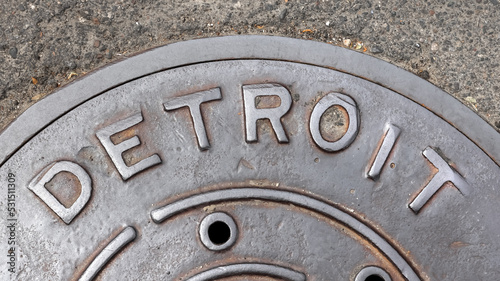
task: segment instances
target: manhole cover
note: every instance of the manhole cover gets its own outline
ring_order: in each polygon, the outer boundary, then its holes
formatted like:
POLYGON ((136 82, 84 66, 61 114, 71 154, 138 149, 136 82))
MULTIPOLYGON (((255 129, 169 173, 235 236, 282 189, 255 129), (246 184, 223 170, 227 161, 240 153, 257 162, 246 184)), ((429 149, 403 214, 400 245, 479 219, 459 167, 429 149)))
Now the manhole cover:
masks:
POLYGON ((430 84, 391 65, 365 55, 320 43, 273 37, 245 36, 195 40, 158 48, 94 72, 34 105, 0 135, 1 214, 1 279, 38 280, 278 280, 491 280, 500 275, 500 203, 499 134, 458 102, 430 84))

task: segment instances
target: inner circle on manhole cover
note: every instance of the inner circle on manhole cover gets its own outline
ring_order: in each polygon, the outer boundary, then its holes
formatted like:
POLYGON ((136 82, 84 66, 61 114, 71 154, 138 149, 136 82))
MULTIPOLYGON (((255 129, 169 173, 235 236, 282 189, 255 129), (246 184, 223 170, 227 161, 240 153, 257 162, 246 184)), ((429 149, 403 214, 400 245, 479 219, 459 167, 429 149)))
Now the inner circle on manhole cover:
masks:
POLYGON ((0 183, 4 189, 2 220, 2 280, 111 280, 215 280, 220 279, 339 280, 464 280, 485 279, 498 274, 500 242, 498 225, 500 168, 500 135, 467 108, 431 84, 392 65, 352 51, 320 43, 278 37, 240 36, 187 41, 161 47, 103 68, 49 96, 33 106, 0 134, 0 183))

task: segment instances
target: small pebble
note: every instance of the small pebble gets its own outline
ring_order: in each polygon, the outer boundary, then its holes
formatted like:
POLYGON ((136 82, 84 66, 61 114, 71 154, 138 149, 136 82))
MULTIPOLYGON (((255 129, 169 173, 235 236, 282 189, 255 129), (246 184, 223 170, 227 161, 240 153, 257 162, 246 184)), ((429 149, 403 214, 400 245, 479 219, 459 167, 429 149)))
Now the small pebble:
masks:
POLYGON ((426 70, 419 72, 418 75, 419 76, 424 79, 427 80, 430 78, 430 75, 428 71, 426 70))
POLYGON ((286 8, 282 10, 279 17, 281 22, 282 21, 286 18, 288 12, 287 8, 286 8))
POLYGON ((383 52, 383 49, 380 47, 376 45, 375 45, 370 48, 370 52, 374 54, 378 54, 383 52))
POLYGON ((344 46, 349 47, 351 44, 351 39, 344 39, 343 42, 344 46))
POLYGON ((15 59, 17 58, 18 51, 16 47, 13 47, 9 49, 9 53, 12 58, 15 59))
POLYGON ((53 79, 49 79, 47 82, 47 85, 51 87, 52 88, 56 88, 58 87, 58 83, 53 79))
POLYGON ((66 62, 66 66, 67 66, 69 70, 73 70, 76 69, 77 66, 75 62, 73 61, 68 61, 70 62, 66 62))
POLYGON ((431 50, 433 51, 437 51, 438 49, 438 44, 436 43, 432 43, 431 46, 431 50))

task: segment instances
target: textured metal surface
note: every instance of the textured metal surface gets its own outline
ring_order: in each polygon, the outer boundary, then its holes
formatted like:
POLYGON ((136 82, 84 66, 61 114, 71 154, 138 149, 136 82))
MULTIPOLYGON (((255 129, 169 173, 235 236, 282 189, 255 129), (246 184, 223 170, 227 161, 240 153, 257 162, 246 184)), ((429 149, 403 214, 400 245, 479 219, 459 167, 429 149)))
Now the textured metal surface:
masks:
POLYGON ((126 245, 136 238, 136 230, 132 227, 128 226, 112 241, 96 256, 88 267, 83 273, 78 280, 81 281, 89 280, 93 280, 97 275, 102 268, 109 262, 112 257, 116 254, 126 245))
POLYGON ((341 280, 482 280, 499 275, 500 228, 498 224, 500 168, 498 162, 500 135, 483 123, 467 127, 480 118, 430 84, 375 59, 323 44, 281 38, 247 36, 193 41, 164 47, 101 70, 65 88, 37 104, 0 135, 2 141, 0 179, 5 194, 0 215, 5 226, 1 234, 1 280, 203 280, 226 279, 341 280), (330 108, 337 108, 344 118, 332 125, 333 119, 322 118, 330 108), (330 139, 324 132, 341 127, 339 139, 330 139))

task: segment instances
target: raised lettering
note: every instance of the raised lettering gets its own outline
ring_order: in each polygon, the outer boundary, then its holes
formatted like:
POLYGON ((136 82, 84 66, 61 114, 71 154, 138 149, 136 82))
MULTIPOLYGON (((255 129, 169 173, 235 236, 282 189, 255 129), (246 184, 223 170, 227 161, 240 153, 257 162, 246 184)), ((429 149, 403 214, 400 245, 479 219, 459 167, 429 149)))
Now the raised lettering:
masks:
POLYGON ((31 181, 28 187, 33 192, 51 209, 67 224, 70 224, 73 219, 78 215, 85 206, 91 195, 92 188, 91 183, 91 179, 87 172, 82 167, 75 163, 68 161, 60 161, 47 167, 31 181), (51 181, 59 172, 67 172, 76 176, 81 186, 81 191, 78 197, 68 209, 58 201, 56 197, 45 188, 45 184, 51 181))
POLYGON ((417 214, 420 210, 430 199, 446 182, 450 182, 464 195, 468 195, 471 189, 469 185, 460 174, 451 167, 435 150, 428 146, 423 153, 424 157, 428 159, 438 170, 438 171, 410 204, 409 207, 417 214))
POLYGON ((191 115, 193 124, 200 149, 205 150, 210 148, 210 144, 207 135, 201 111, 201 104, 209 101, 220 100, 222 97, 221 92, 219 88, 214 88, 209 90, 178 97, 163 104, 166 111, 170 111, 184 107, 188 107, 191 115))
POLYGON ((141 144, 139 137, 135 136, 120 143, 115 145, 111 140, 111 136, 127 129, 143 121, 142 113, 139 112, 130 117, 127 118, 102 129, 96 133, 97 137, 107 152, 124 181, 141 171, 153 166, 161 163, 160 157, 156 154, 154 154, 145 159, 144 159, 133 165, 127 166, 122 156, 122 153, 141 144))
POLYGON ((373 161, 367 174, 368 177, 372 179, 377 179, 379 176, 383 167, 399 136, 401 130, 397 127, 391 124, 387 124, 386 128, 387 127, 382 143, 379 148, 373 161))
POLYGON ((262 119, 268 119, 271 123, 279 143, 285 143, 289 142, 281 122, 281 118, 288 112, 291 106, 292 102, 291 96, 288 90, 283 86, 276 84, 259 84, 257 85, 244 85, 243 88, 244 106, 245 112, 246 136, 247 142, 254 142, 258 140, 257 135, 257 130, 256 121, 262 119), (280 98, 280 103, 277 107, 267 108, 257 108, 255 99, 258 97, 270 97, 272 96, 276 96, 280 98))
POLYGON ((339 93, 329 93, 318 101, 311 114, 310 121, 310 132, 315 143, 322 149, 329 152, 335 152, 347 148, 355 139, 358 133, 359 127, 359 114, 357 106, 354 100, 349 96, 339 93), (320 119, 327 109, 336 105, 341 106, 347 112, 349 125, 347 130, 343 136, 336 141, 326 141, 321 134, 320 127, 320 119))

